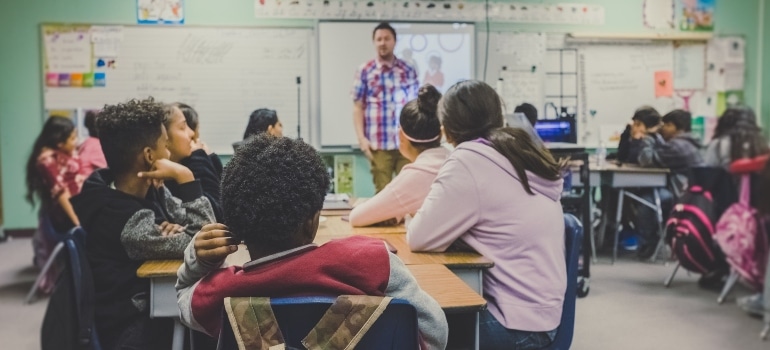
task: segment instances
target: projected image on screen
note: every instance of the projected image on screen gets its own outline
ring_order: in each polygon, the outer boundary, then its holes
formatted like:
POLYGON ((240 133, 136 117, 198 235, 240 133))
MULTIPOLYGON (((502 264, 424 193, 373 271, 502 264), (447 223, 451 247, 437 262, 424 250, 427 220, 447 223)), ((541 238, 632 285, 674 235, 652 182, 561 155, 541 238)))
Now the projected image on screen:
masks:
POLYGON ((442 92, 458 81, 470 79, 472 75, 472 55, 473 51, 471 33, 466 32, 467 24, 447 24, 436 26, 422 24, 418 25, 412 24, 393 24, 398 34, 398 40, 394 51, 396 55, 414 67, 417 71, 420 84, 432 84, 442 92))
MULTIPOLYGON (((351 93, 355 74, 362 65, 376 57, 376 52, 372 39, 372 32, 379 22, 320 22, 318 26, 318 49, 319 71, 320 139, 322 146, 335 146, 358 145, 352 121, 352 112, 353 104, 351 93)), ((417 69, 419 84, 431 83, 443 92, 456 82, 474 78, 475 66, 475 30, 473 24, 453 23, 414 23, 390 22, 398 34, 394 54, 417 69)))

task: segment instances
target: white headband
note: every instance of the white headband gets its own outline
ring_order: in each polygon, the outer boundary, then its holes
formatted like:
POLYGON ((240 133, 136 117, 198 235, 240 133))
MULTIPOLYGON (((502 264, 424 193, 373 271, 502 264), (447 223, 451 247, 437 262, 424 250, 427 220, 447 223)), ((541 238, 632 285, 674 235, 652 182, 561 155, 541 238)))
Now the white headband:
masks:
POLYGON ((402 130, 403 134, 404 134, 405 138, 412 142, 419 143, 426 143, 435 141, 440 139, 441 138, 441 134, 440 133, 436 136, 434 138, 423 140, 415 139, 406 134, 406 132, 403 132, 403 128, 402 130))

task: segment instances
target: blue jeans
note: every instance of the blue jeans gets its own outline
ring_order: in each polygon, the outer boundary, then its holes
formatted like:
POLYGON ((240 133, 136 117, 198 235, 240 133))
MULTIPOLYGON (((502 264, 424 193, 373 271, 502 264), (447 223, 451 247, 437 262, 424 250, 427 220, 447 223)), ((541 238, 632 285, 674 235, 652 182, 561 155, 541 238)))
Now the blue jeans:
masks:
POLYGON ((520 350, 541 349, 551 344, 555 338, 557 331, 556 329, 548 332, 533 332, 508 329, 501 325, 489 311, 485 310, 480 313, 479 333, 479 343, 481 350, 513 349, 520 350))

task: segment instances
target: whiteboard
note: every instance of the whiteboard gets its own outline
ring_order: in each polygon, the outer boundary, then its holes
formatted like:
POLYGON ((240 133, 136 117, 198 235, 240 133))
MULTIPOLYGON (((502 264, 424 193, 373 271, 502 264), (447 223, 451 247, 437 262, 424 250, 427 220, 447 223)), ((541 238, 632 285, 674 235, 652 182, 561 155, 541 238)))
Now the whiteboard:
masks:
POLYGON ((674 108, 674 97, 655 97, 654 75, 658 71, 674 71, 674 54, 672 42, 664 44, 647 44, 581 45, 579 49, 580 61, 580 91, 581 107, 578 122, 578 143, 588 147, 597 147, 602 140, 607 147, 614 147, 618 142, 608 141, 612 134, 622 132, 626 124, 630 122, 634 112, 637 108, 647 104, 655 108, 663 115, 674 108))
POLYGON ((115 67, 106 69, 106 87, 81 88, 67 87, 44 87, 44 108, 49 109, 98 109, 107 104, 113 104, 133 98, 144 98, 151 96, 162 102, 184 102, 194 107, 199 114, 201 138, 215 153, 232 154, 232 143, 241 139, 251 112, 259 107, 275 109, 284 128, 284 136, 295 138, 297 134, 299 93, 302 137, 310 142, 310 62, 312 51, 313 29, 170 27, 125 26, 119 46, 115 67), (297 76, 301 78, 300 92, 296 80, 297 76))
MULTIPOLYGON (((351 95, 355 72, 366 62, 375 58, 376 52, 372 42, 372 32, 378 22, 319 22, 318 29, 319 86, 320 122, 320 145, 325 146, 358 146, 352 118, 353 102, 351 95)), ((397 33, 397 42, 394 50, 397 57, 404 59, 418 70, 418 79, 421 84, 428 68, 428 61, 431 56, 438 55, 442 60, 441 70, 444 75, 444 85, 438 88, 440 92, 459 81, 473 78, 475 74, 475 32, 474 25, 465 23, 391 23, 397 33), (411 59, 405 55, 405 50, 411 51, 411 59)))

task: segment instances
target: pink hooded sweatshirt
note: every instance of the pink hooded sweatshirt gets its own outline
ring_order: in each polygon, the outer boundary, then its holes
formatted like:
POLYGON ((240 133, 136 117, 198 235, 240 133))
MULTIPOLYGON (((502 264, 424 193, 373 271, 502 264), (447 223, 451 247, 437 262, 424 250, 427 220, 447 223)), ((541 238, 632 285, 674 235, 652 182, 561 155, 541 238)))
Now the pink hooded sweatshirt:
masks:
POLYGON ((483 272, 483 295, 493 316, 506 328, 524 331, 538 332, 555 330, 559 325, 566 285, 565 247, 563 213, 560 201, 563 180, 549 181, 527 172, 527 177, 534 196, 526 193, 510 161, 486 143, 470 141, 460 144, 443 165, 423 205, 407 228, 407 242, 412 251, 444 252, 453 242, 459 239, 493 262, 495 266, 483 272))
POLYGON ((413 163, 404 166, 399 175, 380 192, 372 198, 355 207, 349 215, 351 226, 367 226, 393 218, 401 219, 407 214, 414 214, 422 205, 439 170, 451 151, 443 147, 435 147, 421 152, 413 163))

